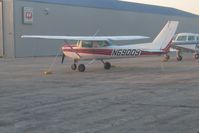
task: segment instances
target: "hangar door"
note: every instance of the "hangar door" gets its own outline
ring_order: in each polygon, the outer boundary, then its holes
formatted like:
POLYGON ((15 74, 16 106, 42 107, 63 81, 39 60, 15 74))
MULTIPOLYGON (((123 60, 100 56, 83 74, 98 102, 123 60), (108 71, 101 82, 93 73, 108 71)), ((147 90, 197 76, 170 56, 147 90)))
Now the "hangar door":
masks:
POLYGON ((3 29, 2 16, 2 1, 0 0, 0 56, 3 56, 3 29))

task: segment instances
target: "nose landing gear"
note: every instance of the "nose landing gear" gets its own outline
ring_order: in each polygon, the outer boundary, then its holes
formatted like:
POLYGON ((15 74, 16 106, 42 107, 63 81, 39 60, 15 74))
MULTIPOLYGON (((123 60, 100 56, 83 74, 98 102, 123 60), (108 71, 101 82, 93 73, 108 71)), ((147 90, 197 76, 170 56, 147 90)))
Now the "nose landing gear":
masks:
POLYGON ((78 70, 80 72, 84 72, 86 68, 84 64, 79 64, 78 67, 77 66, 78 60, 74 60, 74 62, 71 66, 71 69, 75 71, 77 68, 78 70))
POLYGON ((71 69, 74 70, 78 69, 77 68, 77 65, 75 63, 71 65, 71 69))

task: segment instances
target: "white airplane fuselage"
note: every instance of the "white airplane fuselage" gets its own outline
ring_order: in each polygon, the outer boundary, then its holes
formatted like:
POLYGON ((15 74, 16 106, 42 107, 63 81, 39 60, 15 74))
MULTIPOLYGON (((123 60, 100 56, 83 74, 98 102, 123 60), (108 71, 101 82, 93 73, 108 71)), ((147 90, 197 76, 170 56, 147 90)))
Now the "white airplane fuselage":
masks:
MULTIPOLYGON (((169 48, 170 46, 167 47, 167 49, 158 50, 150 49, 144 49, 140 44, 138 45, 132 45, 114 46, 110 46, 99 48, 86 48, 75 46, 74 45, 71 49, 71 46, 65 45, 62 48, 62 50, 65 55, 66 56, 75 59, 102 59, 119 58, 134 58, 140 56, 157 55, 165 54, 169 48)), ((145 44, 147 46, 151 44, 145 44)))
POLYGON ((171 45, 171 42, 176 30, 178 25, 178 21, 168 21, 167 23, 154 40, 150 43, 136 44, 124 45, 116 46, 118 45, 113 45, 107 40, 81 40, 77 42, 76 46, 68 44, 64 45, 62 48, 62 50, 65 56, 72 58, 76 60, 85 59, 97 59, 118 58, 132 58, 142 56, 160 55, 168 52, 171 45))
POLYGON ((182 51, 191 52, 193 53, 193 58, 195 59, 199 59, 199 34, 193 33, 180 33, 176 34, 172 41, 172 48, 176 49, 177 57, 176 56, 177 61, 181 61, 183 57, 182 57, 181 53, 182 51))

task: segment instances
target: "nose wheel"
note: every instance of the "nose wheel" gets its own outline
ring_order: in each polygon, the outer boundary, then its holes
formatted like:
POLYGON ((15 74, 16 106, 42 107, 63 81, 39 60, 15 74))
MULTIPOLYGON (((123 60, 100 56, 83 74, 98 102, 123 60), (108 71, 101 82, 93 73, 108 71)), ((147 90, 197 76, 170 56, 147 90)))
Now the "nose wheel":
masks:
POLYGON ((78 64, 78 60, 75 59, 73 64, 71 65, 71 69, 75 71, 77 68, 79 72, 84 72, 86 68, 84 64, 82 64, 76 65, 78 64))
POLYGON ((71 67, 71 69, 75 71, 77 68, 79 72, 84 72, 86 68, 84 64, 80 64, 79 63, 78 68, 76 64, 72 64, 71 67))
POLYGON ((76 70, 77 69, 77 65, 76 64, 72 64, 71 67, 72 70, 76 70))

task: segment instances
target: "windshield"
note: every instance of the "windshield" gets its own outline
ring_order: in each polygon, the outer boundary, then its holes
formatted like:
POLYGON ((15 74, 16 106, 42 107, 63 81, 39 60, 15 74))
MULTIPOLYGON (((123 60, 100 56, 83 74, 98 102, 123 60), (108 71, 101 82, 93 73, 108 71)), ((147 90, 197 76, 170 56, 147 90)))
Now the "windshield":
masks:
POLYGON ((186 41, 187 40, 187 36, 178 36, 177 41, 186 41))

